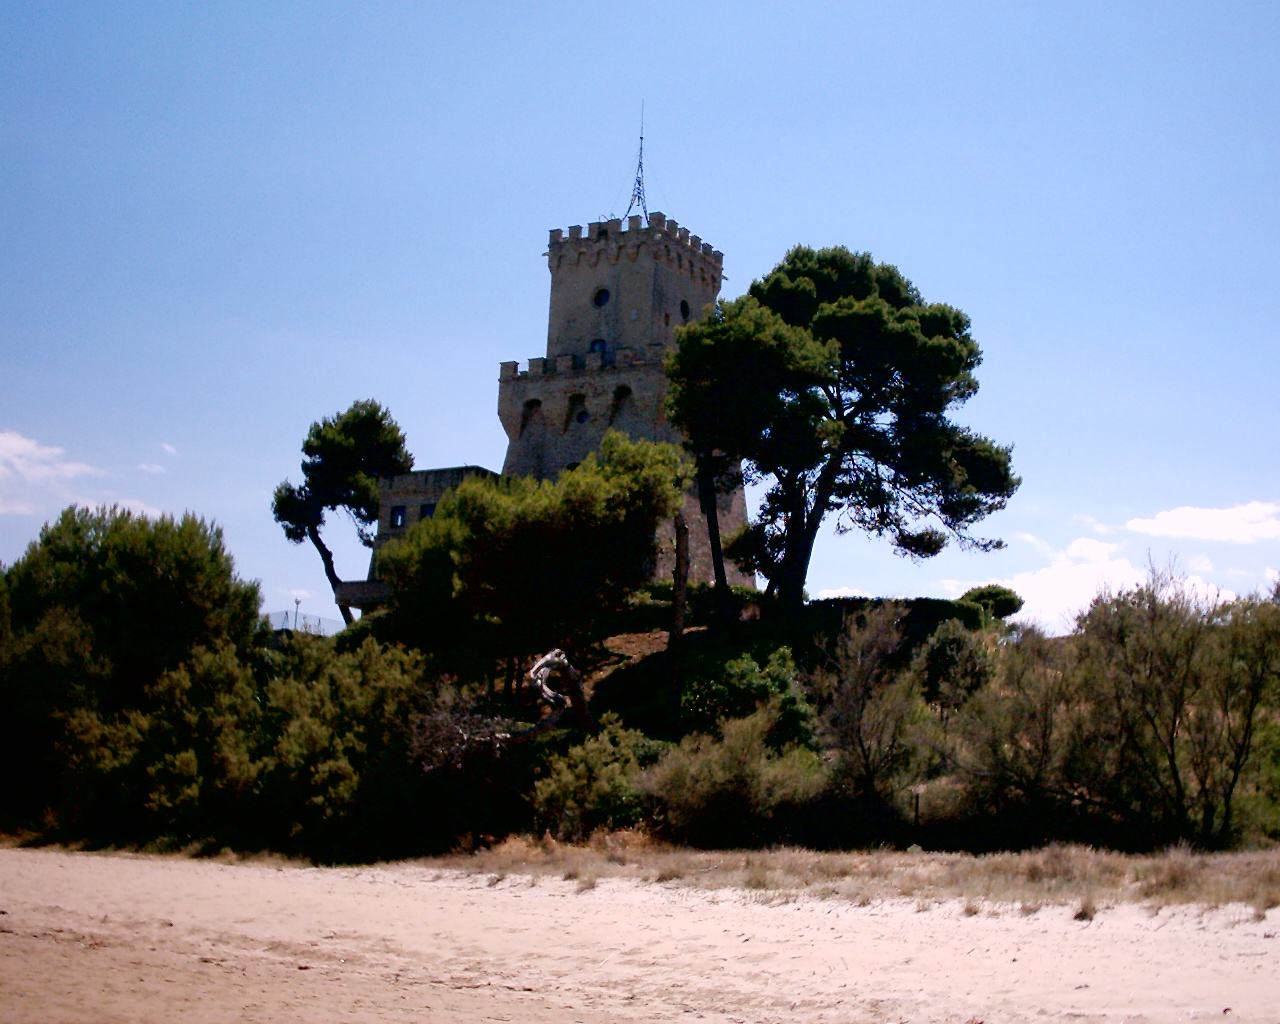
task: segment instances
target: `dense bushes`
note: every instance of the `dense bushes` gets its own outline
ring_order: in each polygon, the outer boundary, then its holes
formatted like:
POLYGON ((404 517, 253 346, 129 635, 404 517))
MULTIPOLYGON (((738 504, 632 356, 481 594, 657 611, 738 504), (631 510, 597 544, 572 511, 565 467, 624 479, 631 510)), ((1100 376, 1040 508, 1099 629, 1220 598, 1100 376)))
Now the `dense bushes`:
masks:
POLYGON ((450 654, 450 659, 471 668, 498 657, 522 657, 555 646, 566 647, 599 634, 599 626, 651 577, 656 560, 655 529, 679 508, 687 469, 679 449, 667 444, 628 440, 624 434, 609 430, 597 452, 555 480, 469 478, 444 497, 432 518, 416 523, 403 539, 386 545, 378 555, 378 570, 392 594, 382 635, 450 654))
POLYGON ((1094 601, 1065 638, 1001 622, 1017 597, 992 587, 958 602, 856 602, 831 626, 834 605, 818 604, 809 618, 727 624, 686 635, 678 692, 662 652, 596 681, 593 705, 603 727, 596 738, 566 727, 525 731, 538 712, 475 683, 444 679, 434 655, 379 641, 371 623, 331 640, 298 634, 269 640, 257 618, 257 587, 238 578, 217 530, 194 517, 151 520, 115 510, 65 512, 0 579, 0 757, 11 784, 0 793, 0 826, 55 838, 187 846, 268 847, 327 858, 376 857, 440 850, 528 829, 579 840, 596 830, 636 826, 696 845, 920 843, 983 850, 1063 839, 1145 848, 1184 840, 1208 848, 1280 832, 1280 601, 1202 602, 1168 574, 1094 601))
POLYGON ((117 773, 126 770, 120 751, 130 747, 153 708, 155 685, 162 675, 183 663, 197 646, 228 645, 242 656, 254 649, 260 628, 258 586, 237 578, 218 529, 195 517, 147 519, 124 510, 70 508, 41 532, 22 558, 3 574, 9 621, 0 636, 0 769, 6 778, 25 780, 22 786, 6 786, 0 798, 0 821, 33 820, 46 807, 68 808, 79 818, 107 808, 117 773), (103 790, 84 784, 84 773, 102 781, 103 790))
POLYGON ((695 842, 794 841, 817 845, 854 841, 908 841, 981 850, 1070 838, 1136 848, 1186 841, 1204 847, 1224 847, 1246 835, 1279 837, 1280 722, 1280 602, 1253 598, 1227 602, 1201 601, 1169 574, 1154 573, 1145 585, 1096 598, 1068 637, 1048 638, 1033 627, 1006 628, 995 614, 984 615, 973 629, 945 618, 925 640, 914 642, 905 628, 911 609, 891 602, 869 603, 847 618, 844 629, 807 671, 806 708, 822 754, 821 771, 786 775, 806 782, 790 802, 784 826, 756 788, 769 756, 744 755, 766 712, 744 719, 741 704, 754 689, 741 683, 746 662, 726 662, 716 683, 693 679, 685 695, 718 694, 727 719, 685 740, 647 775, 665 829, 695 842))
POLYGON ((561 839, 583 840, 598 829, 624 829, 641 824, 650 814, 640 782, 640 774, 661 756, 664 744, 648 739, 641 731, 625 729, 616 715, 606 714, 600 721, 600 735, 588 739, 564 753, 551 756, 534 790, 533 801, 538 821, 542 828, 561 839))
POLYGON ((708 733, 717 731, 723 721, 748 717, 765 703, 772 702, 774 709, 767 737, 772 746, 779 747, 796 743, 812 745, 812 710, 803 691, 790 649, 784 646, 770 653, 762 666, 748 652, 720 664, 702 665, 686 679, 680 697, 680 723, 683 732, 708 733))
POLYGON ((421 779, 408 762, 405 726, 424 677, 422 657, 368 640, 351 651, 338 651, 333 641, 299 634, 271 648, 259 619, 257 586, 239 579, 217 529, 194 517, 149 519, 116 509, 68 509, 0 579, 0 695, 5 710, 1 751, 7 779, 23 781, 0 791, 0 823, 56 836, 106 842, 157 841, 182 844, 211 840, 322 852, 358 848, 362 836, 386 847, 393 823, 403 820, 421 779))
POLYGON ((772 820, 816 799, 827 782, 818 754, 793 742, 779 749, 770 741, 778 722, 781 699, 774 697, 746 717, 726 720, 720 724, 719 734, 692 734, 660 760, 644 780, 645 787, 658 801, 659 826, 671 837, 702 846, 733 846, 758 845, 786 838, 786 830, 776 826, 772 820))

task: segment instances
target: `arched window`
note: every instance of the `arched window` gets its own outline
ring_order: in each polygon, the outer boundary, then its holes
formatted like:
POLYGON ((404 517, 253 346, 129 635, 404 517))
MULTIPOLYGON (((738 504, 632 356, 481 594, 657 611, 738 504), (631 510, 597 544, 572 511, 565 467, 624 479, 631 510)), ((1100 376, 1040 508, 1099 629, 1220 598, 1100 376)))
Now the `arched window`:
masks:
POLYGON ((600 288, 594 293, 593 300, 593 304, 597 307, 603 307, 609 301, 610 293, 607 288, 600 288))
POLYGON ((631 411, 633 404, 632 389, 625 385, 615 388, 609 416, 609 424, 612 425, 631 411))
POLYGON ((682 299, 680 303, 680 313, 684 321, 687 323, 690 317, 691 309, 689 302, 686 300, 682 299))
POLYGON ((523 408, 520 431, 522 437, 532 422, 541 419, 542 404, 540 400, 536 399, 531 399, 526 401, 523 408))
POLYGON ((585 395, 581 393, 575 393, 570 396, 566 412, 563 430, 567 432, 571 425, 584 423, 588 421, 590 416, 585 406, 585 395))
POLYGON ((606 343, 604 339, 597 338, 590 342, 589 349, 590 352, 604 352, 606 349, 606 343))

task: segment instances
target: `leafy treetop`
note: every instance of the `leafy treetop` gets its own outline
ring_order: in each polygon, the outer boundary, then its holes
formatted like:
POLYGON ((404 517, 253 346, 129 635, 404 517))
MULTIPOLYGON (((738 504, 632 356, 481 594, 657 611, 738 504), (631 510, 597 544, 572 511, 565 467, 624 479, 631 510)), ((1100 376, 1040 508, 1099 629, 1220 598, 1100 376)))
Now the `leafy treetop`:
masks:
MULTIPOLYGON (((298 544, 309 538, 321 557, 330 586, 336 591, 340 582, 331 553, 319 534, 328 511, 343 509, 354 523, 362 543, 371 547, 379 508, 378 479, 410 472, 414 463, 402 432, 387 410, 374 400, 361 400, 339 415, 313 423, 303 444, 303 484, 297 487, 285 480, 275 489, 272 512, 290 541, 298 544)), ((339 606, 348 625, 353 620, 348 608, 339 606)))
POLYGON ((679 509, 689 470, 678 448, 666 444, 632 440, 612 430, 605 435, 599 451, 555 480, 468 478, 441 500, 433 518, 417 522, 401 540, 390 542, 378 554, 378 571, 391 589, 389 608, 397 637, 434 649, 467 647, 513 656, 573 643, 585 635, 630 592, 650 578, 656 561, 655 529, 679 509))
POLYGON ((948 414, 977 392, 975 373, 981 357, 964 312, 944 304, 925 303, 916 288, 894 267, 841 247, 818 250, 796 246, 766 278, 753 282, 746 297, 719 304, 708 319, 680 329, 680 346, 669 359, 669 411, 696 449, 743 459, 748 477, 770 482, 759 518, 735 551, 746 567, 763 573, 787 605, 799 606, 817 531, 828 513, 838 513, 838 530, 858 529, 889 538, 901 553, 914 557, 934 556, 952 536, 964 546, 988 551, 1002 542, 972 537, 970 527, 1005 504, 1021 482, 1012 472, 1009 449, 952 422, 948 414))

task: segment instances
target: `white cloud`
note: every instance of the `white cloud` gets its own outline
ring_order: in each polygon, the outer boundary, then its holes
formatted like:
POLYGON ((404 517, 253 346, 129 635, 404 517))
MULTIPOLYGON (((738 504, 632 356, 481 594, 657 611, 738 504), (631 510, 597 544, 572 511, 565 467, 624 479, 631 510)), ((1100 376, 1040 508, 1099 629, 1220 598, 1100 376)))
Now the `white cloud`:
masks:
POLYGON ((817 595, 821 599, 843 598, 856 597, 868 597, 872 596, 868 592, 856 588, 846 587, 841 588, 820 590, 817 595))
POLYGON ((1014 533, 1014 537, 1031 545, 1043 553, 1048 554, 1052 554, 1052 547, 1048 542, 1032 534, 1023 532, 1014 533))
POLYGON ((165 514, 163 510, 136 499, 122 499, 108 502, 105 504, 118 506, 132 512, 136 515, 146 516, 150 518, 158 518, 165 514))
POLYGON ((1117 545, 1107 544, 1091 538, 1079 538, 1061 552, 1054 555, 1050 565, 1037 570, 1020 573, 1000 582, 1016 591, 1025 601, 1019 618, 1040 622, 1048 630, 1057 631, 1069 628, 1076 614, 1085 608, 1103 586, 1115 589, 1136 585, 1146 579, 1146 571, 1130 563, 1127 558, 1115 556, 1117 545))
POLYGON ((166 442, 161 442, 159 446, 161 450, 170 455, 177 455, 177 448, 166 442))
MULTIPOLYGON (((1065 632, 1072 628, 1075 619, 1103 589, 1115 591, 1133 587, 1147 581, 1148 569, 1134 564, 1118 553, 1120 546, 1085 537, 1074 541, 1062 551, 1054 554, 1050 565, 1036 570, 1019 573, 1010 578, 990 581, 1010 587, 1024 599, 1024 606, 1018 618, 1039 623, 1051 632, 1065 632)), ((1218 588, 1195 574, 1183 578, 1183 585, 1198 598, 1205 601, 1232 600, 1238 596, 1232 591, 1218 588)))
POLYGON ((65 450, 59 447, 41 444, 14 431, 0 431, 0 514, 35 514, 45 506, 50 497, 60 502, 68 498, 68 482, 76 478, 87 475, 101 475, 100 471, 87 464, 64 459, 65 450))
POLYGON ((1066 547, 1065 555, 1068 559, 1090 563, 1106 563, 1110 561, 1113 553, 1118 549, 1118 545, 1101 541, 1091 538, 1079 538, 1066 547))
POLYGON ((1249 543, 1280 538, 1280 506, 1258 501, 1225 509, 1200 508, 1186 506, 1160 512, 1151 519, 1131 519, 1125 525, 1132 531, 1159 536, 1184 537, 1204 540, 1249 543))
POLYGON ((1101 535, 1111 535, 1117 532, 1117 528, 1111 525, 1102 522, 1087 514, 1077 513, 1072 517, 1077 521, 1082 523, 1089 527, 1094 533, 1101 535))
POLYGON ((1213 563, 1208 557, 1201 555, 1199 556, 1192 556, 1188 561, 1188 567, 1195 572, 1211 572, 1213 569, 1213 563))
POLYGON ((136 467, 141 471, 154 474, 163 473, 167 471, 166 467, 162 465, 151 463, 141 463, 136 467))
POLYGON ((1053 633, 1070 630, 1077 614, 1085 609, 1102 587, 1118 589, 1135 585, 1146 579, 1146 570, 1132 564, 1127 558, 1116 554, 1120 546, 1088 537, 1080 537, 1060 551, 1050 551, 1042 541, 1035 546, 1050 553, 1051 563, 1040 569, 1019 573, 1010 578, 987 581, 1010 587, 1024 599, 1024 607, 1017 618, 1037 622, 1053 633))
POLYGON ((1265 571, 1266 580, 1273 582, 1280 580, 1280 571, 1268 567, 1265 571))

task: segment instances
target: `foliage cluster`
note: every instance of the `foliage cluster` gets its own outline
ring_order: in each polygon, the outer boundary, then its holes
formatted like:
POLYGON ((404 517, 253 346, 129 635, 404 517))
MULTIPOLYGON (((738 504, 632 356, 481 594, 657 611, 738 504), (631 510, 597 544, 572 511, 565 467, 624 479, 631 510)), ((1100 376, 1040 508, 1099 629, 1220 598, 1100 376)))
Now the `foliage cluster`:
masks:
POLYGON ((1029 626, 1007 627, 988 614, 969 629, 960 618, 945 618, 924 641, 910 639, 908 605, 871 601, 847 616, 845 627, 803 674, 782 647, 761 663, 749 654, 720 659, 718 673, 694 658, 683 693, 685 737, 652 769, 637 776, 655 801, 651 826, 693 843, 798 842, 813 846, 882 841, 986 849, 1071 839, 1146 850, 1179 841, 1219 849, 1248 836, 1280 835, 1276 816, 1280 753, 1280 602, 1258 598, 1202 602, 1167 573, 1156 573, 1141 587, 1099 595, 1068 637, 1052 638, 1029 626), (775 734, 785 680, 800 675, 807 742, 778 742, 775 734), (791 788, 761 789, 776 771, 791 781, 791 788), (775 806, 763 792, 787 793, 775 806))
POLYGON ((120 509, 71 509, 62 514, 0 579, 0 699, 4 707, 0 752, 7 778, 24 781, 6 788, 0 800, 0 823, 49 835, 103 842, 229 843, 321 852, 356 849, 361 835, 385 845, 420 784, 407 759, 404 726, 424 672, 421 656, 370 641, 343 651, 332 641, 299 634, 271 648, 258 615, 258 587, 237 577, 219 530, 194 517, 149 519, 120 509))
MULTIPOLYGON (((289 541, 300 544, 309 538, 319 554, 328 580, 336 595, 340 581, 331 552, 320 533, 329 511, 343 510, 356 527, 361 543, 372 547, 373 534, 369 527, 376 522, 379 510, 378 479, 409 472, 414 464, 403 434, 386 409, 373 400, 355 401, 345 412, 313 422, 303 443, 302 485, 294 485, 286 481, 277 486, 273 496, 273 514, 289 541)), ((339 605, 345 622, 349 625, 354 621, 348 607, 339 605)))
POLYGON ((388 544, 379 554, 378 570, 392 594, 380 634, 437 652, 489 652, 490 657, 521 657, 556 646, 566 648, 592 636, 652 574, 656 557, 655 534, 658 524, 669 519, 680 505, 688 471, 678 450, 669 445, 631 440, 612 430, 602 439, 601 450, 555 480, 469 478, 444 497, 432 518, 416 523, 402 540, 388 544))
POLYGON ((257 619, 257 587, 238 578, 217 529, 193 517, 150 520, 119 510, 69 509, 18 562, 0 574, 0 698, 6 707, 0 756, 15 784, 0 799, 0 825, 69 840, 274 848, 328 858, 389 856, 479 843, 522 829, 578 840, 600 829, 639 827, 689 844, 843 846, 881 842, 983 850, 1066 840, 1147 849, 1181 841, 1212 849, 1280 830, 1280 600, 1203 601, 1168 573, 1154 573, 1143 586, 1098 596, 1065 638, 1000 622, 1009 595, 996 593, 951 608, 870 601, 845 606, 843 627, 827 637, 785 637, 768 621, 690 634, 681 691, 645 687, 643 672, 620 672, 596 690, 599 736, 559 727, 524 737, 526 711, 477 685, 444 680, 435 658, 352 629, 333 641, 304 635, 270 639, 257 619), (606 715, 611 686, 641 691, 606 715))
POLYGON ((918 558, 938 553, 951 537, 967 547, 986 550, 1000 543, 972 536, 972 527, 1005 504, 1020 484, 1011 467, 1011 450, 956 424, 949 415, 978 390, 975 372, 982 359, 965 314, 953 307, 924 301, 915 286, 894 267, 841 247, 817 250, 799 245, 740 299, 718 304, 708 318, 680 329, 680 344, 668 360, 671 418, 687 435, 703 476, 710 456, 743 461, 747 476, 768 484, 758 519, 728 552, 745 567, 763 574, 786 607, 800 609, 815 538, 825 517, 836 514, 839 530, 854 529, 889 538, 900 552, 918 558))
POLYGON ((597 831, 632 828, 643 823, 652 814, 640 784, 641 773, 660 759, 666 745, 650 739, 639 731, 625 728, 617 715, 609 713, 601 717, 599 736, 591 738, 561 754, 553 754, 547 761, 533 792, 533 807, 541 827, 559 839, 581 841, 597 831))
POLYGON ((812 749, 791 742, 779 748, 775 741, 782 699, 774 696, 745 717, 721 720, 716 734, 692 733, 659 762, 644 779, 645 788, 657 799, 660 817, 655 823, 673 837, 695 845, 735 847, 761 845, 781 838, 773 820, 817 799, 825 787, 825 774, 820 758, 812 749))
MULTIPOLYGON (((2 591, 7 609, 0 617, 0 763, 6 778, 25 780, 4 790, 4 817, 30 818, 47 806, 84 805, 86 814, 98 803, 96 790, 82 787, 76 768, 88 754, 76 735, 92 735, 103 721, 118 723, 121 740, 137 730, 130 717, 151 711, 157 679, 182 664, 197 645, 224 645, 246 656, 258 642, 258 587, 235 576, 219 530, 194 516, 151 520, 120 509, 69 508, 44 528, 22 558, 4 572, 2 591)), ((109 760, 116 756, 109 746, 96 756, 109 760)))

